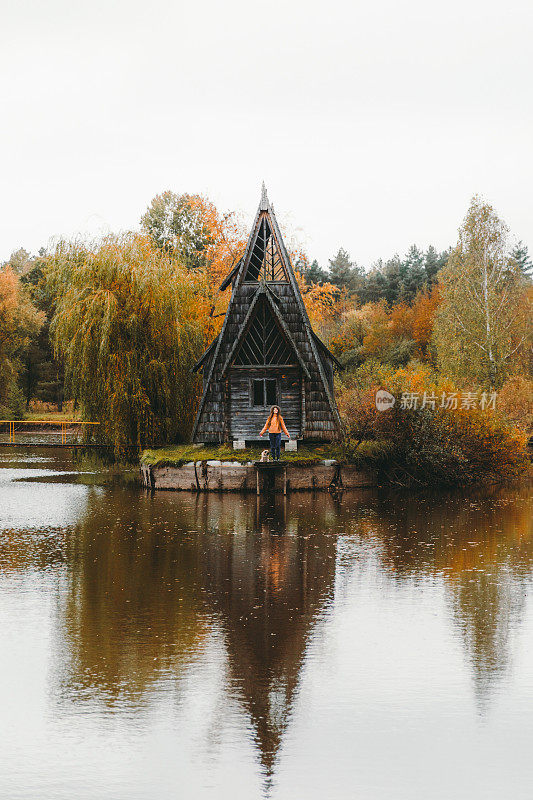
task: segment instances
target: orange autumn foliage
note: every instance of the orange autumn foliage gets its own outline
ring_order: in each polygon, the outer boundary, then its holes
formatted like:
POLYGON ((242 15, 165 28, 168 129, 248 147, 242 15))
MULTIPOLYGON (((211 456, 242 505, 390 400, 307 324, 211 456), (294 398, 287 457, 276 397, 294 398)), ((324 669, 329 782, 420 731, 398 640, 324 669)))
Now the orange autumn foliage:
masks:
POLYGON ((369 358, 389 359, 394 351, 401 360, 401 347, 405 356, 426 360, 430 359, 429 349, 435 312, 440 302, 439 290, 435 288, 429 293, 420 292, 411 305, 402 302, 390 308, 384 300, 374 303, 368 303, 359 308, 352 308, 343 312, 339 308, 332 318, 340 317, 340 321, 330 329, 329 343, 333 353, 339 358, 346 354, 358 352, 360 359, 369 358))
POLYGON ((449 407, 441 401, 452 393, 460 394, 450 380, 435 375, 427 364, 398 370, 382 380, 378 374, 343 391, 339 397, 339 408, 343 422, 345 442, 357 445, 362 436, 381 442, 384 448, 382 468, 388 481, 404 484, 425 484, 453 485, 518 478, 527 471, 529 461, 526 446, 526 436, 490 407, 483 408, 478 404, 466 408, 459 402, 457 408, 449 407), (384 389, 394 396, 395 401, 386 411, 377 409, 375 399, 376 389, 384 389), (420 399, 417 403, 408 402, 414 395, 420 399), (428 403, 422 403, 422 398, 429 398, 428 403))
POLYGON ((247 241, 246 236, 241 225, 233 212, 222 214, 210 200, 200 195, 192 195, 190 199, 191 208, 198 213, 209 236, 209 242, 205 250, 206 272, 216 289, 230 271, 244 251, 247 241))
POLYGON ((413 340, 417 342, 420 357, 425 358, 428 354, 428 346, 431 339, 436 312, 441 302, 441 297, 438 285, 435 285, 430 293, 422 293, 418 295, 412 307, 413 312, 412 333, 413 340))
POLYGON ((318 333, 321 328, 333 320, 339 309, 339 304, 341 300, 342 294, 339 288, 330 283, 318 284, 307 284, 302 274, 298 272, 295 273, 298 286, 312 326, 318 333))
POLYGON ((28 345, 31 337, 37 333, 43 322, 43 315, 36 311, 29 297, 21 285, 18 277, 10 266, 6 266, 0 269, 0 407, 2 416, 6 416, 10 395, 14 387, 19 365, 19 358, 24 347, 28 345))
POLYGON ((205 320, 204 340, 206 345, 219 333, 229 300, 230 292, 229 287, 223 294, 219 290, 220 284, 235 265, 245 250, 247 237, 240 223, 233 212, 222 214, 210 200, 200 195, 190 196, 190 206, 199 216, 208 234, 208 244, 204 252, 205 264, 204 270, 206 279, 204 283, 204 294, 203 299, 206 303, 206 307, 199 309, 199 316, 205 320))

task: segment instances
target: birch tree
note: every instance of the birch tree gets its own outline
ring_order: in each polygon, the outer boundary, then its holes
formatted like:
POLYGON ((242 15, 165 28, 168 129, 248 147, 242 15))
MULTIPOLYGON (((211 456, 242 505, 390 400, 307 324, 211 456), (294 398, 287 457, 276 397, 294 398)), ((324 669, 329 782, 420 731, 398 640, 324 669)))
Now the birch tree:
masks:
POLYGON ((524 277, 515 260, 508 255, 508 228, 491 207, 475 196, 460 230, 458 242, 440 276, 440 288, 442 303, 437 313, 434 334, 438 363, 441 370, 462 383, 472 382, 498 388, 530 345, 531 309, 528 302, 524 277))

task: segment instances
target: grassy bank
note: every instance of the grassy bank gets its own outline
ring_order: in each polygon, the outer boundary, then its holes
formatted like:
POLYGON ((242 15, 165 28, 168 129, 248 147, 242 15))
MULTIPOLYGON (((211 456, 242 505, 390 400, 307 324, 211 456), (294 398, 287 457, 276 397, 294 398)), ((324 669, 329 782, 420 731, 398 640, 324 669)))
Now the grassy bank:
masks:
MULTIPOLYGON (((401 487, 414 486, 464 486, 468 484, 493 484, 533 477, 533 467, 527 457, 518 459, 515 463, 510 453, 508 461, 502 465, 491 454, 484 454, 482 444, 486 446, 486 442, 476 442, 481 464, 474 464, 474 456, 462 461, 465 479, 462 483, 450 479, 442 467, 443 454, 439 451, 427 453, 428 442, 426 437, 425 442, 414 442, 416 462, 410 450, 400 446, 392 440, 365 441, 351 454, 339 444, 317 445, 300 445, 296 452, 281 453, 282 460, 292 464, 311 465, 327 459, 334 459, 342 464, 351 464, 363 470, 371 470, 378 473, 382 482, 401 487), (473 465, 477 467, 478 475, 467 475, 467 469, 473 465), (425 475, 421 473, 418 461, 425 457, 425 475)), ((140 458, 144 464, 154 466, 181 466, 186 463, 213 460, 243 463, 259 460, 262 448, 258 447, 236 450, 228 446, 196 446, 188 444, 145 450, 140 458)))
MULTIPOLYGON (((204 446, 198 447, 191 444, 179 445, 144 451, 142 455, 142 462, 153 466, 179 466, 192 461, 217 460, 244 463, 260 459, 261 451, 269 446, 266 441, 264 447, 255 447, 242 450, 235 450, 226 445, 218 446, 204 446)), ((350 458, 339 444, 309 445, 299 445, 298 451, 282 452, 281 459, 290 463, 310 464, 329 459, 335 459, 342 463, 349 463, 364 467, 375 466, 382 460, 386 447, 384 443, 369 441, 362 443, 355 453, 350 458)))
POLYGON ((66 410, 61 412, 55 411, 32 411, 26 412, 22 418, 25 421, 61 422, 70 421, 76 419, 76 415, 70 410, 66 410))

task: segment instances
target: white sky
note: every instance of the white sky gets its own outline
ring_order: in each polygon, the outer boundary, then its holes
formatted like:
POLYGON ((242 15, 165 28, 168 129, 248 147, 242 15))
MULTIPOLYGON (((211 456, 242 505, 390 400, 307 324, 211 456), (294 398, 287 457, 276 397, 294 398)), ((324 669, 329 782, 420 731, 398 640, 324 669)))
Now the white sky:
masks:
POLYGON ((529 0, 448 0, 444 3, 389 0, 252 2, 240 0, 170 2, 166 0, 0 0, 0 262, 19 246, 35 252, 53 236, 134 228, 153 195, 167 189, 208 194, 220 208, 243 211, 248 223, 256 210, 263 178, 280 221, 297 230, 310 255, 324 264, 342 244, 361 265, 406 250, 411 243, 443 247, 453 243, 472 194, 480 192, 509 224, 513 234, 533 247, 531 199, 533 188, 533 3, 529 0))

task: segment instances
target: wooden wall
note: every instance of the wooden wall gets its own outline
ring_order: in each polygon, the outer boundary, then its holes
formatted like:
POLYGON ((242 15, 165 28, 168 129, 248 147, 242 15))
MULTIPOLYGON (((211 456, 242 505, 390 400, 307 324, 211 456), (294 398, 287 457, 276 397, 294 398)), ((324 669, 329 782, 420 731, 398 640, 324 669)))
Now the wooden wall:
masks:
POLYGON ((298 437, 301 432, 301 379, 300 370, 292 369, 274 370, 248 369, 231 369, 229 375, 230 413, 229 412, 230 438, 234 440, 238 439, 253 440, 259 438, 259 433, 266 421, 270 410, 270 406, 259 407, 251 405, 250 383, 251 379, 263 377, 276 378, 278 382, 278 402, 287 428, 292 437, 298 437))
MULTIPOLYGON (((270 289, 279 299, 279 310, 308 368, 311 377, 303 381, 305 389, 299 423, 303 416, 303 425, 298 435, 303 439, 314 441, 331 441, 337 435, 337 423, 333 417, 319 373, 318 366, 311 349, 310 335, 297 303, 292 287, 289 283, 270 283, 270 289)), ((228 441, 237 436, 231 429, 231 410, 227 401, 226 381, 221 372, 233 343, 240 332, 251 302, 258 288, 257 284, 243 283, 235 289, 233 300, 228 309, 228 317, 210 383, 207 390, 205 403, 199 415, 195 441, 209 443, 228 441)), ((214 352, 204 366, 204 376, 209 375, 214 352)), ((325 378, 332 384, 332 368, 329 362, 325 378)), ((322 358, 323 363, 330 360, 322 358)), ((281 411, 286 418, 285 409, 281 411)))

